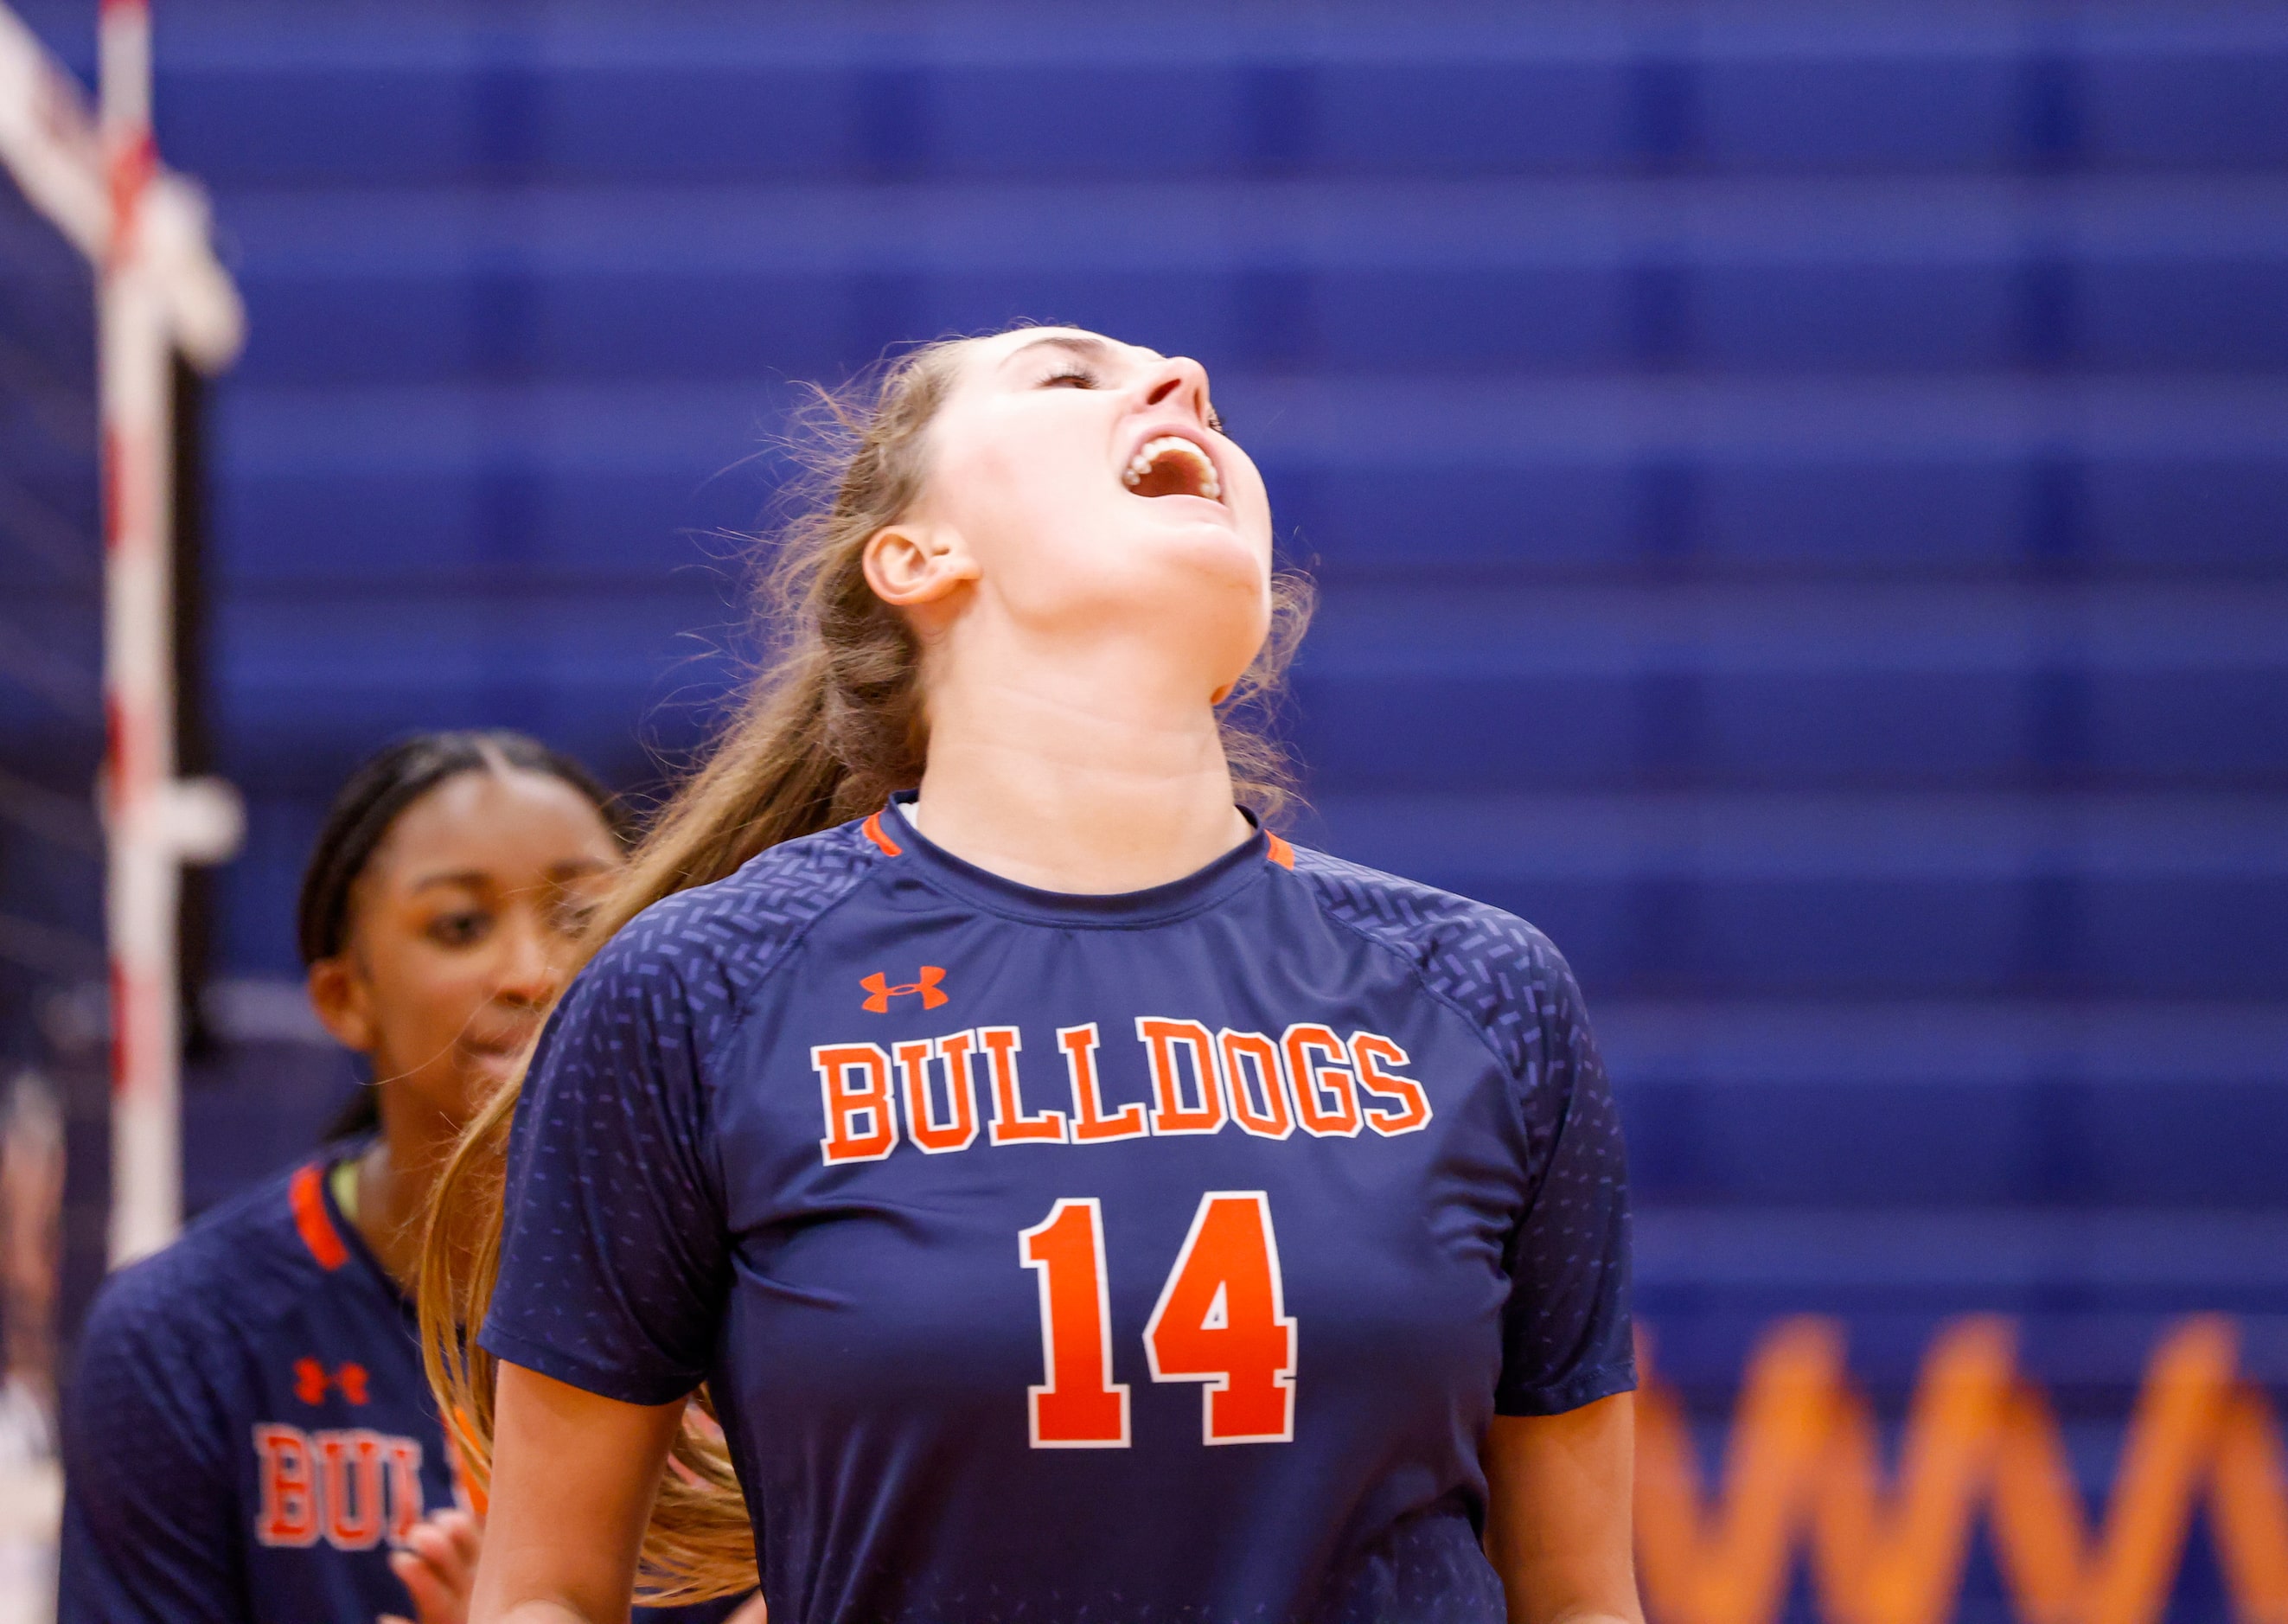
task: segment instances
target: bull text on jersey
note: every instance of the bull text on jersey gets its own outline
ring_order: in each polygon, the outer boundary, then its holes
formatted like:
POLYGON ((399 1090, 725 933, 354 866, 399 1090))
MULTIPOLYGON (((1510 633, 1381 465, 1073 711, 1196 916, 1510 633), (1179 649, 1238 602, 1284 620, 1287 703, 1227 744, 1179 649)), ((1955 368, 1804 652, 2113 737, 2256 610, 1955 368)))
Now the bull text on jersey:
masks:
POLYGON ((323 1540, 338 1550, 356 1551, 401 1544, 425 1514, 420 1473, 423 1453, 419 1440, 365 1429, 306 1430, 286 1423, 261 1422, 251 1430, 259 1481, 255 1536, 264 1547, 309 1548, 323 1540))
POLYGON ((1343 1035, 1322 1023, 1294 1023, 1282 1034, 1209 1028, 1198 1020, 1152 1015, 1135 1019, 1135 1035, 1149 1084, 1148 1097, 1108 1103, 1100 1027, 1093 1023, 1055 1029, 1053 1047, 1061 1062, 1063 1088, 1041 1087, 1030 1103, 1019 1065, 1025 1046, 1016 1026, 981 1026, 891 1044, 858 1040, 816 1045, 809 1052, 821 1089, 824 1124, 820 1152, 828 1166, 881 1160, 908 1142, 926 1155, 1022 1143, 1098 1144, 1142 1137, 1239 1132, 1275 1141, 1300 1131, 1319 1137, 1392 1136, 1418 1131, 1432 1120, 1434 1111, 1421 1082, 1402 1072, 1410 1057, 1394 1039, 1366 1030, 1343 1035))

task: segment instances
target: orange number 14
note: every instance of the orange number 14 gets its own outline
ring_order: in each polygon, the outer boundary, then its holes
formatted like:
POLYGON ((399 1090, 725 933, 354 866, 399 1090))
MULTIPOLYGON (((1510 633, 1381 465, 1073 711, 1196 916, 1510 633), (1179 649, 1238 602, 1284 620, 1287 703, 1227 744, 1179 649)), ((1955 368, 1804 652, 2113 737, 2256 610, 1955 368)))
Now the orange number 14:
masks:
MULTIPOLYGON (((1153 1381, 1202 1382, 1203 1439, 1208 1445, 1288 1441, 1293 1437, 1297 1325, 1285 1313, 1281 1270, 1267 1195, 1261 1191, 1212 1191, 1204 1195, 1143 1337, 1153 1381)), ((1038 1278, 1045 1382, 1029 1389, 1029 1432, 1035 1448, 1125 1447, 1130 1444, 1129 1388, 1112 1380, 1111 1335, 1100 1205, 1090 1198, 1060 1199, 1045 1220, 1021 1234, 1021 1259, 1038 1278)))

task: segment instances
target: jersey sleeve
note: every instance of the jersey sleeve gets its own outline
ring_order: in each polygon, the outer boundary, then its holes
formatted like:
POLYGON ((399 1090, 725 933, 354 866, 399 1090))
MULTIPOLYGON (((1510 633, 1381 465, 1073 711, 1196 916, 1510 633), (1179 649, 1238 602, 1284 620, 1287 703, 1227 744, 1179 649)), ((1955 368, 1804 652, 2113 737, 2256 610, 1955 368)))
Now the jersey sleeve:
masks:
POLYGON ((238 1553, 242 1539, 230 1445, 238 1443, 241 1417, 200 1370, 196 1338, 172 1322, 131 1276, 115 1283, 91 1317, 61 1415, 65 1493, 60 1571, 59 1624, 240 1624, 252 1613, 238 1553))
POLYGON ((679 933, 673 901, 635 920, 576 978, 536 1051, 511 1131, 498 1278, 479 1342, 496 1357, 621 1402, 658 1405, 682 1397, 703 1381, 730 1283, 729 1246, 710 1138, 703 1051, 729 1015, 728 998, 708 986, 705 953, 679 933))
POLYGON ((1503 1365, 1496 1397, 1498 1413, 1521 1416, 1561 1413, 1636 1386, 1631 1308, 1631 1238, 1625 1156, 1618 1116, 1577 983, 1561 956, 1537 935, 1528 983, 1538 1019, 1528 1031, 1520 1098, 1529 1151, 1529 1203, 1510 1243, 1508 1267, 1512 1286, 1503 1325, 1503 1365))

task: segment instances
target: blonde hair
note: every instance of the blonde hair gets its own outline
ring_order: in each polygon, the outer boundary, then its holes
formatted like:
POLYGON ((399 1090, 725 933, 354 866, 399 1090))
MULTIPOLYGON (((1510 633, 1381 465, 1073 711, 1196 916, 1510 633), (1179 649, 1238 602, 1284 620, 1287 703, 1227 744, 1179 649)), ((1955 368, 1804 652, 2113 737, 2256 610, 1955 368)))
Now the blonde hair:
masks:
MULTIPOLYGON (((810 506, 783 528, 758 597, 771 653, 707 758, 658 812, 588 931, 584 959, 644 909, 672 893, 727 877, 760 851, 879 808, 892 792, 918 784, 927 742, 917 642, 902 618, 871 593, 862 568, 866 542, 911 509, 928 472, 927 429, 955 382, 965 339, 943 339, 906 352, 839 394, 819 390, 809 421, 810 506)), ((417 1288, 425 1365, 464 1469, 481 1493, 490 1478, 495 1363, 469 1333, 482 1325, 497 1278, 508 1127, 522 1086, 520 1072, 481 1107, 463 1134, 432 1196, 417 1288)), ((705 1389, 695 1394, 661 1481, 639 1566, 639 1589, 647 1602, 686 1602, 742 1594, 758 1583, 751 1524, 705 1389)), ((1219 715, 1237 799, 1269 820, 1292 801, 1292 776, 1282 747, 1249 720, 1275 691, 1310 616, 1308 579, 1283 571, 1274 577, 1272 632, 1219 715)))

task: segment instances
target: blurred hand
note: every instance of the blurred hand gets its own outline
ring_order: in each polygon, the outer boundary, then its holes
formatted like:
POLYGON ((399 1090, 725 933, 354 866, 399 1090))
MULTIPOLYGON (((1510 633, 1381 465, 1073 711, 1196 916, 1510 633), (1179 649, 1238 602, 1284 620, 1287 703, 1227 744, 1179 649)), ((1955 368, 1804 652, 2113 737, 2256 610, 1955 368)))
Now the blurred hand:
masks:
POLYGON ((409 1533, 405 1548, 392 1553, 388 1562, 410 1595, 417 1614, 411 1620, 398 1615, 383 1615, 377 1624, 465 1624, 481 1540, 479 1525, 469 1514, 457 1509, 439 1512, 423 1519, 409 1533))

